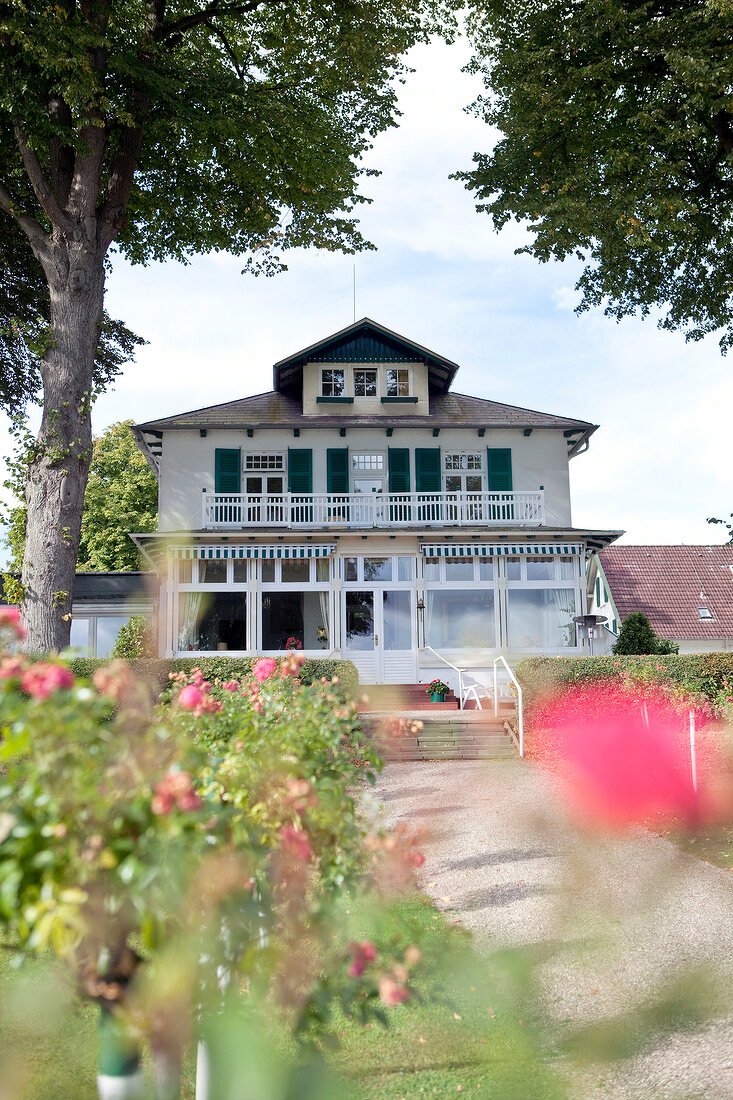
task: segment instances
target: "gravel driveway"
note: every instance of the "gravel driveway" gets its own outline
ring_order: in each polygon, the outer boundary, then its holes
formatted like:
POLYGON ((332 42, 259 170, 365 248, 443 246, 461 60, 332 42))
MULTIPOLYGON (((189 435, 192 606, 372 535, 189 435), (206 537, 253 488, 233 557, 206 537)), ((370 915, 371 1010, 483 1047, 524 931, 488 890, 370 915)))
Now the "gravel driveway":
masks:
POLYGON ((715 1003, 715 1022, 698 1031, 677 1031, 622 1066, 570 1067, 570 1093, 579 1100, 592 1096, 652 1100, 733 1100, 733 876, 680 852, 673 844, 642 831, 608 840, 579 832, 568 823, 554 790, 552 779, 531 765, 515 760, 388 764, 374 791, 387 824, 405 823, 424 834, 421 885, 449 919, 472 931, 480 947, 548 941, 561 946, 537 971, 538 993, 546 1011, 559 1023, 590 1024, 638 1011, 681 980, 692 1006, 695 974, 705 969, 704 998, 708 1008, 715 1003))

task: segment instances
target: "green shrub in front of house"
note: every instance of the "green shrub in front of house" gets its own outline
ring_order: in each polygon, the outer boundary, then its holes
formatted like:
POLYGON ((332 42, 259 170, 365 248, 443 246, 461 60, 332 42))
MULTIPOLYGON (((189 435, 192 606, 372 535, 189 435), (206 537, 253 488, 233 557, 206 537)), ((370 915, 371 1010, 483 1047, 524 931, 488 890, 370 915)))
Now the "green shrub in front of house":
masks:
MULTIPOLYGON (((143 658, 130 660, 130 664, 138 677, 152 683, 161 691, 168 685, 170 673, 182 671, 188 673, 200 667, 205 679, 212 681, 240 680, 249 676, 257 657, 244 657, 240 658, 222 655, 214 657, 186 658, 143 658)), ((336 677, 335 691, 345 702, 357 699, 359 683, 357 670, 352 662, 334 659, 306 658, 300 672, 300 682, 307 685, 319 682, 323 678, 331 682, 336 677)), ((109 664, 109 659, 74 657, 67 663, 77 676, 90 679, 96 670, 109 664)))
POLYGON ((707 654, 658 654, 641 656, 557 657, 526 658, 517 665, 517 675, 523 690, 525 708, 531 713, 532 704, 540 698, 574 685, 625 683, 631 681, 636 685, 664 685, 692 703, 707 705, 716 713, 733 715, 733 653, 711 653, 707 654))

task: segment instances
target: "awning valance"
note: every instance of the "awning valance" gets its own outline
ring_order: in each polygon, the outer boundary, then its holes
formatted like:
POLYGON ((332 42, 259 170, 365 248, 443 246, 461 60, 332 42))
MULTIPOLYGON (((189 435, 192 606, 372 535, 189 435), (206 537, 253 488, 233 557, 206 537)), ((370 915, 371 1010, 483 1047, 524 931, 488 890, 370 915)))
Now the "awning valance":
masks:
POLYGON ((421 547, 424 557, 481 557, 530 555, 535 556, 548 556, 553 555, 576 556, 583 554, 583 546, 579 544, 561 544, 557 543, 541 544, 537 543, 519 544, 480 544, 476 543, 458 544, 425 544, 421 547))
POLYGON ((172 547, 170 553, 177 559, 202 559, 206 560, 223 559, 253 559, 257 558, 278 559, 294 559, 325 558, 331 556, 335 550, 335 544, 316 544, 296 545, 290 544, 262 545, 244 545, 240 544, 224 545, 208 545, 201 545, 172 547))

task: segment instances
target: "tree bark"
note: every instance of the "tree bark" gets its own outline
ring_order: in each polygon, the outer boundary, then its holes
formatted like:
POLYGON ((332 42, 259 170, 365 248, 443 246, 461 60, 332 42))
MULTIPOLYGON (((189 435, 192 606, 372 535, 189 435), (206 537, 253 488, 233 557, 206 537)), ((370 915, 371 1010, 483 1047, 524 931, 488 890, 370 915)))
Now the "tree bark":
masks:
POLYGON ((50 287, 52 343, 41 361, 44 397, 42 421, 26 487, 27 519, 22 583, 24 592, 22 616, 27 633, 25 650, 35 653, 61 650, 69 644, 73 591, 84 498, 92 452, 91 407, 93 370, 100 334, 104 293, 104 254, 97 242, 96 226, 89 225, 66 236, 56 229, 52 260, 48 255, 42 259, 50 287))

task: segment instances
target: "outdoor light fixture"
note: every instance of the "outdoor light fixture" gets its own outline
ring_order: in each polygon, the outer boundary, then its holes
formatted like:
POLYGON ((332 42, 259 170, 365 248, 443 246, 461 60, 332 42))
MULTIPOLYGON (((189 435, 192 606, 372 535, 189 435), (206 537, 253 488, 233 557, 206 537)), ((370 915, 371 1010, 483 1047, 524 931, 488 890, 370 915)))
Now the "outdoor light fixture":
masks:
POLYGON ((607 617, 603 616, 589 614, 574 616, 573 620, 579 628, 583 629, 587 632, 587 636, 589 643, 590 655, 593 656, 593 642, 595 627, 607 622, 607 617))
MULTIPOLYGON (((423 644, 424 642, 424 621, 425 603, 421 596, 417 602, 416 606, 419 618, 419 632, 422 636, 423 644)), ((418 637, 418 646, 420 641, 418 637)))

